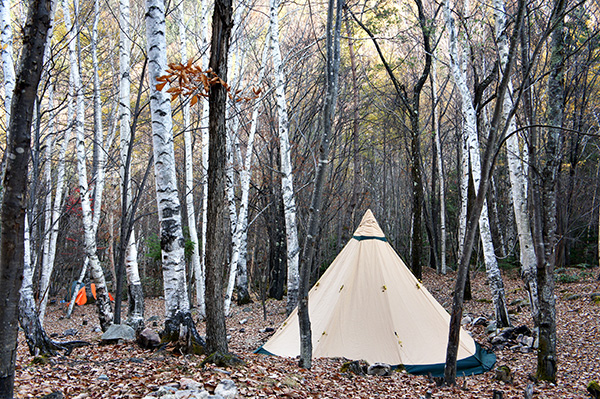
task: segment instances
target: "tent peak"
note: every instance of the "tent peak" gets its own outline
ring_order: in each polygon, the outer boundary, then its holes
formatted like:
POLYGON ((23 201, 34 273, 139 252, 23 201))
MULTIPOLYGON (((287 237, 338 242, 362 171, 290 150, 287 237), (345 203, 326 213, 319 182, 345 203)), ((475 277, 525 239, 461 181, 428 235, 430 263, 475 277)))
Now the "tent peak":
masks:
POLYGON ((354 236, 365 237, 374 237, 385 238, 385 234, 384 234, 370 209, 368 209, 365 213, 360 223, 359 227, 355 230, 354 236))

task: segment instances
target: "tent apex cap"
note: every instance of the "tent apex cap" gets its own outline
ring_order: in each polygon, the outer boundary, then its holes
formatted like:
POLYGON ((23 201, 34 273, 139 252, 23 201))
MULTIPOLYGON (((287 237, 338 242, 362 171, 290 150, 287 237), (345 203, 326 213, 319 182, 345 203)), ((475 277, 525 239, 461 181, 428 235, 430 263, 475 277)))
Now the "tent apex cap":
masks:
POLYGON ((381 229, 371 210, 369 208, 365 213, 361 221, 359 226, 354 233, 354 237, 355 236, 378 237, 385 238, 385 235, 381 229))

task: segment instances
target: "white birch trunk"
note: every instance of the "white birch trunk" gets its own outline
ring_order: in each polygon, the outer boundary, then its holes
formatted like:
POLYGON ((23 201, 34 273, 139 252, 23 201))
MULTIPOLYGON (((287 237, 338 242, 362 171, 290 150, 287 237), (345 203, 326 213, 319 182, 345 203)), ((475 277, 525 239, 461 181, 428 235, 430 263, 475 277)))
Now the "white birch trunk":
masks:
MULTIPOLYGON (((536 258, 530 223, 527 198, 527 173, 525 165, 528 160, 527 151, 527 145, 523 145, 523 151, 520 150, 519 136, 517 132, 516 120, 509 115, 514 106, 512 98, 513 90, 513 83, 509 80, 503 104, 503 116, 508 126, 506 145, 512 199, 519 242, 521 270, 522 276, 527 287, 533 318, 537 318, 539 307, 538 300, 536 258)), ((507 63, 509 50, 508 38, 506 34, 506 12, 504 0, 494 0, 495 18, 495 31, 499 55, 501 70, 504 70, 507 63)))
MULTIPOLYGON (((247 269, 246 265, 247 247, 248 211, 249 191, 251 174, 251 170, 253 159, 253 147, 258 124, 258 115, 261 102, 258 99, 253 106, 251 125, 247 143, 246 152, 240 178, 241 192, 241 200, 235 228, 233 232, 232 247, 232 257, 230 267, 230 273, 225 300, 225 315, 229 314, 235 281, 237 274, 237 286, 247 288, 248 282, 247 269)), ((262 57, 262 62, 258 74, 258 80, 259 84, 264 79, 266 62, 267 63, 269 35, 267 35, 262 57)))
MULTIPOLYGON (((113 315, 103 272, 97 254, 95 231, 93 220, 87 176, 86 154, 84 126, 85 111, 84 106, 84 96, 78 64, 76 46, 76 35, 78 31, 77 24, 72 24, 68 3, 64 3, 65 22, 69 33, 69 55, 74 88, 75 104, 75 114, 74 127, 76 134, 76 146, 78 177, 83 220, 85 253, 88 259, 91 272, 96 288, 96 302, 99 314, 101 328, 105 331, 112 322, 113 315)), ((77 19, 77 7, 74 12, 77 19)))
MULTIPOLYGON (((48 128, 49 131, 46 137, 45 152, 44 178, 45 182, 46 192, 44 212, 44 233, 42 245, 42 257, 40 279, 40 293, 39 320, 41 325, 43 325, 46 307, 48 298, 47 291, 48 290, 52 267, 49 263, 51 235, 53 219, 52 194, 52 154, 54 147, 55 128, 54 123, 54 115, 51 113, 48 128)), ((48 98, 49 108, 53 109, 53 86, 51 83, 48 88, 48 98)))
POLYGON ((94 238, 96 237, 100 219, 105 179, 105 163, 104 133, 102 122, 102 114, 100 90, 99 67, 97 54, 98 36, 98 24, 100 13, 100 7, 99 0, 94 0, 94 19, 92 33, 92 40, 91 44, 92 50, 93 76, 93 98, 94 120, 94 151, 96 163, 94 173, 94 192, 93 204, 94 208, 93 213, 93 224, 94 238))
MULTIPOLYGON (((465 69, 459 67, 458 42, 457 33, 449 7, 449 0, 446 0, 445 7, 446 24, 449 30, 450 63, 455 83, 460 93, 462 101, 463 127, 463 133, 466 138, 467 149, 470 160, 471 173, 476 193, 479 187, 481 176, 481 163, 477 130, 476 112, 473 106, 471 94, 469 91, 465 69)), ((486 268, 486 272, 494 306, 497 326, 502 327, 511 325, 506 308, 504 288, 492 241, 488 215, 487 205, 484 203, 479 220, 480 235, 486 268)), ((465 56, 463 52, 463 66, 465 56)))
POLYGON ((6 126, 9 126, 12 99, 15 83, 15 73, 13 55, 13 43, 10 6, 10 0, 0 0, 0 52, 2 60, 4 77, 4 99, 6 119, 6 126))
POLYGON ((189 314, 190 309, 187 292, 184 253, 184 240, 181 221, 181 209, 177 189, 170 96, 167 92, 168 85, 161 91, 156 90, 157 78, 165 74, 167 63, 165 9, 165 3, 161 0, 146 0, 146 26, 149 68, 150 101, 152 120, 152 131, 157 203, 159 216, 166 319, 165 326, 172 322, 178 314, 189 314))
POLYGON ((435 130, 435 149, 437 156, 436 171, 438 175, 439 187, 440 219, 440 251, 440 271, 443 275, 447 273, 446 252, 446 226, 445 215, 446 211, 445 200, 445 183, 443 169, 442 149, 438 121, 437 100, 438 102, 437 89, 437 46, 436 49, 436 54, 432 57, 431 74, 431 78, 433 102, 433 115, 435 130))
POLYGON ((270 24, 272 61, 275 74, 275 93, 278 115, 278 126, 280 145, 282 192, 286 225, 288 275, 287 280, 287 303, 286 307, 288 314, 296 307, 298 300, 299 278, 299 249, 296 219, 296 207, 294 195, 293 176, 293 170, 290 153, 289 135, 288 131, 289 127, 285 91, 285 72, 283 66, 279 40, 279 29, 278 12, 280 4, 279 0, 270 0, 270 24))
MULTIPOLYGON (((119 115, 120 149, 121 164, 120 168, 121 180, 122 199, 126 200, 125 208, 129 214, 132 202, 130 166, 127 161, 129 149, 131 144, 131 134, 130 127, 131 119, 130 72, 131 42, 130 5, 129 0, 119 0, 119 9, 120 39, 119 68, 120 77, 119 88, 119 102, 118 111, 119 115)), ((144 319, 144 304, 142 287, 139 273, 138 256, 134 230, 132 230, 127 247, 125 257, 125 267, 130 296, 128 316, 126 323, 136 329, 143 325, 144 319)))
MULTIPOLYGON (((194 248, 191 259, 193 276, 196 281, 202 277, 202 272, 200 256, 200 252, 196 222, 196 217, 194 203, 194 186, 193 175, 194 169, 193 160, 192 135, 190 129, 190 103, 186 101, 183 107, 184 148, 185 154, 185 193, 184 197, 186 206, 190 239, 194 244, 194 248)), ((187 47, 187 38, 183 7, 180 7, 179 29, 179 33, 181 49, 181 63, 184 64, 188 62, 187 47)), ((204 318, 204 312, 199 315, 204 318)), ((204 294, 202 291, 196 294, 204 294)), ((198 281, 195 286, 198 287, 198 281)))
MULTIPOLYGON (((199 313, 205 316, 206 312, 205 297, 205 279, 207 224, 208 192, 208 157, 209 133, 208 129, 209 113, 208 99, 202 97, 201 103, 202 105, 201 130, 201 177, 202 201, 202 213, 201 246, 200 254, 201 256, 201 274, 196 280, 196 298, 199 313)), ((201 0, 201 23, 202 31, 201 36, 203 53, 201 59, 202 68, 207 69, 209 64, 208 49, 208 0, 201 0)))

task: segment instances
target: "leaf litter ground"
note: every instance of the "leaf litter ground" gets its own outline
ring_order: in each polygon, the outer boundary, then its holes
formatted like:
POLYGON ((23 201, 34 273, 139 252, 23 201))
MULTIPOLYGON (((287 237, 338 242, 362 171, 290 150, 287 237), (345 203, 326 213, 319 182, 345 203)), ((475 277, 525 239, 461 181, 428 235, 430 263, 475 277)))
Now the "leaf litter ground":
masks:
MULTIPOLYGON (((564 277, 556 285, 558 346, 558 384, 533 383, 531 376, 535 375, 536 354, 508 348, 496 351, 497 365, 509 365, 513 375, 512 383, 496 382, 494 372, 459 379, 456 387, 439 387, 428 377, 396 372, 390 377, 360 376, 339 372, 345 359, 316 359, 311 370, 297 368, 296 360, 252 354, 273 332, 263 332, 269 327, 275 329, 285 318, 285 301, 268 300, 265 305, 266 321, 261 302, 233 308, 227 323, 230 336, 229 349, 247 363, 234 369, 200 365, 204 356, 183 355, 168 349, 160 351, 143 350, 134 343, 101 346, 95 305, 78 306, 70 320, 64 318, 65 306, 61 304, 50 305, 46 319, 47 333, 56 335, 55 340, 85 340, 91 342, 91 346, 75 349, 69 357, 58 356, 38 364, 29 353, 23 335, 19 335, 15 389, 16 398, 35 398, 59 390, 68 398, 140 398, 164 385, 177 385, 185 377, 201 382, 210 392, 224 378, 235 380, 241 398, 417 398, 429 396, 436 398, 491 398, 494 390, 503 391, 503 398, 522 398, 528 384, 534 384, 534 398, 587 398, 586 386, 589 381, 600 379, 598 352, 600 341, 600 305, 593 300, 591 294, 600 292, 600 283, 596 278, 598 268, 590 272, 569 268, 564 277), (67 329, 77 329, 76 336, 62 337, 67 329)), ((518 304, 527 297, 516 271, 504 272, 507 301, 514 326, 526 325, 533 328, 529 309, 518 304)), ((474 318, 480 316, 492 319, 492 309, 484 273, 477 272, 472 275, 473 300, 466 302, 465 312, 474 318)), ((455 275, 440 276, 426 269, 423 283, 446 309, 450 308, 455 275)), ((164 304, 161 299, 146 300, 146 319, 154 318, 146 324, 158 332, 162 327, 164 304)), ((466 327, 483 346, 489 348, 489 341, 483 326, 466 327)), ((197 328, 202 335, 205 327, 200 321, 197 328)))

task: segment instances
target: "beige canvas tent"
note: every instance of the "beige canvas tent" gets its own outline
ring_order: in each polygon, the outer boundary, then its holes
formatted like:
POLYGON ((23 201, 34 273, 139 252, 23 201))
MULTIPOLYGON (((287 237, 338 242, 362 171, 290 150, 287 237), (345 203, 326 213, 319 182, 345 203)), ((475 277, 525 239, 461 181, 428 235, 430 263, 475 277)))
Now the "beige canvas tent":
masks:
MULTIPOLYGON (((365 360, 370 363, 381 362, 393 365, 403 365, 410 373, 442 375, 445 360, 450 316, 411 272, 389 244, 370 210, 364 216, 354 235, 309 293, 309 311, 312 329, 313 357, 342 357, 355 360, 365 360)), ((297 310, 295 310, 268 341, 256 352, 288 357, 298 357, 300 344, 297 310)), ((495 356, 482 350, 465 330, 461 330, 458 357, 458 370, 461 375, 479 373, 491 369, 495 361, 495 356)))

